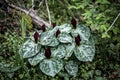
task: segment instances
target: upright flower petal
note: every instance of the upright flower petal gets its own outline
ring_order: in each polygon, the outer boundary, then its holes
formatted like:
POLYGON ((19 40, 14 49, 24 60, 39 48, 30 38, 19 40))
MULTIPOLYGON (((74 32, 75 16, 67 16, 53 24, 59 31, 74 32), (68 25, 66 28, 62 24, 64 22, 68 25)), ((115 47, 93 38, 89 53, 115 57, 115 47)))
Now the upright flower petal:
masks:
POLYGON ((42 31, 45 32, 46 31, 46 27, 44 23, 41 27, 42 31))
POLYGON ((80 35, 78 33, 77 39, 78 38, 80 42, 81 40, 80 35))
POLYGON ((71 24, 74 26, 72 27, 76 29, 76 25, 77 23, 75 19, 73 18, 72 17, 71 24))
POLYGON ((59 29, 56 31, 56 36, 57 38, 60 33, 61 33, 59 29))
POLYGON ((75 38, 75 42, 79 47, 81 39, 79 35, 76 37, 75 38))
POLYGON ((35 43, 37 43, 39 38, 39 33, 37 31, 34 33, 34 37, 35 43))
POLYGON ((45 49, 45 56, 48 60, 51 56, 51 49, 48 47, 49 48, 45 49))

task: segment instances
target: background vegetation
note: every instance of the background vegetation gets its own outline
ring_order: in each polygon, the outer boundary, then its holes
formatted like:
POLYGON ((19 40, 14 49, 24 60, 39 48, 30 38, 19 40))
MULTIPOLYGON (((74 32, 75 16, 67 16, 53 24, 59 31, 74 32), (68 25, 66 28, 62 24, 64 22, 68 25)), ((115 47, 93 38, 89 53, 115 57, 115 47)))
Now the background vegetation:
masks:
MULTIPOLYGON (((107 80, 114 79, 119 80, 120 78, 120 26, 120 1, 118 0, 48 0, 8 0, 6 1, 10 3, 18 6, 24 9, 29 10, 33 8, 34 9, 36 14, 40 16, 43 20, 54 23, 55 21, 57 25, 60 25, 64 23, 69 23, 73 16, 78 22, 79 23, 85 24, 90 27, 91 31, 96 35, 97 41, 96 48, 96 52, 94 60, 91 62, 80 62, 81 66, 79 67, 79 71, 77 77, 69 77, 70 80, 107 80), (46 1, 48 5, 50 13, 51 21, 49 21, 48 11, 46 5, 46 1), (33 3, 32 1, 34 1, 34 5, 33 3)), ((31 35, 31 31, 32 32, 41 28, 37 26, 36 26, 28 15, 24 14, 21 12, 17 13, 13 10, 8 9, 4 7, 0 6, 0 79, 3 80, 26 80, 24 79, 31 80, 61 80, 64 78, 57 75, 53 78, 45 75, 36 67, 32 67, 26 60, 21 60, 21 59, 18 53, 20 46, 25 40, 24 38, 31 35)))

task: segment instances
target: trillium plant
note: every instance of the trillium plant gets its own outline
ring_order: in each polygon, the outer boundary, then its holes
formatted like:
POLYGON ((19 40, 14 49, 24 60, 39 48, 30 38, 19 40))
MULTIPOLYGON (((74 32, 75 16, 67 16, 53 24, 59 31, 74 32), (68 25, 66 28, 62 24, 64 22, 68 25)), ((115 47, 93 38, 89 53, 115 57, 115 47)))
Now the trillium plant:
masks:
POLYGON ((23 43, 23 44, 19 50, 19 53, 22 58, 26 58, 31 65, 32 66, 39 66, 39 69, 45 74, 53 77, 57 74, 58 74, 63 71, 64 71, 71 76, 77 76, 78 69, 79 63, 79 61, 92 61, 95 54, 95 42, 90 31, 89 27, 86 26, 82 24, 81 25, 77 24, 76 20, 74 19, 72 19, 71 22, 71 24, 64 24, 60 26, 56 26, 56 23, 53 23, 53 27, 49 28, 49 29, 44 25, 42 26, 40 31, 38 31, 34 32, 32 36, 28 38, 28 40, 23 43))

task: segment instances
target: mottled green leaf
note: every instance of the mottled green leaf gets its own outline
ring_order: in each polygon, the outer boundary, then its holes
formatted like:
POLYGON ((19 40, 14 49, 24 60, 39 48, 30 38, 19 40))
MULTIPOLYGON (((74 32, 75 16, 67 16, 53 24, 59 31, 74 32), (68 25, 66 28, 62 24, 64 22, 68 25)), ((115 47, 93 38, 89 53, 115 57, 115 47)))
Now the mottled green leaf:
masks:
POLYGON ((83 25, 77 25, 77 28, 76 29, 72 29, 71 34, 72 32, 72 36, 76 37, 79 33, 81 39, 83 40, 81 41, 85 40, 89 41, 88 40, 90 36, 90 30, 87 26, 83 25))
POLYGON ((33 66, 37 65, 37 64, 45 58, 44 54, 44 50, 41 50, 38 54, 31 58, 28 58, 29 63, 33 66))
POLYGON ((39 66, 40 66, 41 71, 47 75, 54 77, 63 67, 63 63, 62 60, 53 58, 49 59, 45 59, 41 62, 39 66))
POLYGON ((50 31, 51 35, 54 35, 59 28, 58 27, 57 25, 56 27, 55 27, 51 30, 50 31))
POLYGON ((40 35, 40 44, 42 45, 53 46, 57 46, 59 43, 57 39, 56 39, 54 35, 57 30, 57 28, 54 28, 54 29, 50 31, 44 32, 40 35))
POLYGON ((41 45, 37 44, 31 39, 30 39, 26 41, 22 46, 19 51, 20 56, 24 58, 32 57, 32 56, 36 55, 39 51, 41 47, 41 45))
POLYGON ((70 24, 64 24, 60 26, 57 26, 62 33, 70 33, 72 28, 71 28, 70 24))
POLYGON ((51 43, 52 37, 50 32, 43 32, 40 37, 40 44, 43 45, 47 45, 51 43))
POLYGON ((66 51, 64 46, 63 45, 59 45, 58 48, 52 51, 52 57, 64 58, 66 55, 66 51))
POLYGON ((75 46, 75 44, 73 43, 71 44, 67 44, 65 45, 66 53, 65 59, 69 58, 69 56, 70 58, 74 50, 75 46))
POLYGON ((59 33, 58 40, 62 43, 72 43, 72 37, 70 35, 65 33, 61 33, 60 35, 59 33))
POLYGON ((57 38, 53 37, 51 40, 51 42, 47 45, 50 46, 55 46, 59 45, 59 42, 57 38))
POLYGON ((73 62, 74 61, 69 61, 65 66, 66 71, 70 74, 70 75, 75 77, 76 76, 78 71, 78 67, 77 63, 73 62))
POLYGON ((93 45, 89 44, 83 44, 75 48, 74 52, 76 57, 77 57, 78 60, 83 61, 92 61, 95 54, 95 47, 93 45))

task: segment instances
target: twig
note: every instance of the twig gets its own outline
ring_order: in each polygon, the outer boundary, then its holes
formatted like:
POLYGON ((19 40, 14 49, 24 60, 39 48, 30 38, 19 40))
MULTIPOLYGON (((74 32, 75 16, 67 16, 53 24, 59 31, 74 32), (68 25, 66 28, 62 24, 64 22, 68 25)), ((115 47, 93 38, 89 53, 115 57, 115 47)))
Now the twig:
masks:
POLYGON ((39 3, 39 8, 42 4, 43 2, 43 0, 39 3))
POLYGON ((33 6, 29 9, 29 13, 28 14, 33 11, 34 13, 34 0, 32 0, 32 2, 31 6, 33 6))
POLYGON ((34 0, 32 0, 32 9, 34 9, 34 0))
POLYGON ((48 27, 52 26, 51 25, 43 20, 38 16, 32 12, 30 12, 26 10, 16 6, 12 4, 9 4, 10 8, 17 10, 15 11, 20 11, 24 12, 24 13, 29 15, 32 19, 35 24, 39 26, 42 26, 44 24, 48 27))
POLYGON ((17 0, 16 0, 18 5, 21 6, 20 2, 17 0))
POLYGON ((120 13, 119 13, 116 18, 115 18, 113 22, 110 26, 106 31, 106 33, 112 28, 118 18, 119 18, 120 14, 120 13))
POLYGON ((47 0, 45 0, 46 5, 48 14, 49 20, 50 26, 51 24, 51 20, 50 13, 47 0))

